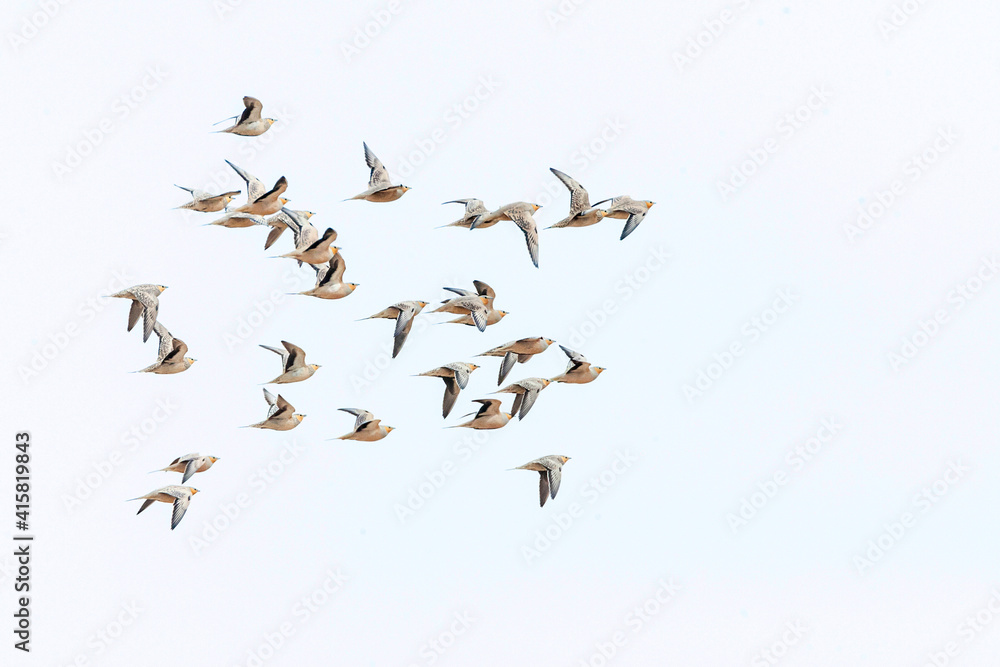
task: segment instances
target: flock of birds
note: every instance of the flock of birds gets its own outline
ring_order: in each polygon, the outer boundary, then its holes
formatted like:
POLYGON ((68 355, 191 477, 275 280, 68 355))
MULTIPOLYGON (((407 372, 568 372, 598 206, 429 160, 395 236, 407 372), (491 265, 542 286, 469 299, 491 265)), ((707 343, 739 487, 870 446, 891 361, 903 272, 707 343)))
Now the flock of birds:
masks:
MULTIPOLYGON (((191 195, 191 201, 177 208, 206 213, 225 213, 210 224, 229 228, 269 227, 264 249, 270 248, 288 228, 292 231, 295 249, 280 256, 311 265, 316 273, 316 286, 299 294, 325 299, 341 299, 353 293, 359 284, 343 281, 346 266, 332 227, 321 233, 311 224, 312 212, 286 208, 288 181, 283 175, 270 190, 255 176, 226 160, 247 185, 247 202, 231 211, 229 206, 241 191, 230 191, 215 195, 196 189, 181 187, 191 195)), ((503 412, 500 398, 475 399, 480 406, 471 419, 448 428, 499 429, 515 417, 523 421, 541 392, 552 383, 583 384, 592 382, 606 369, 591 365, 583 355, 560 344, 570 361, 564 372, 552 378, 530 377, 504 386, 495 393, 515 395, 510 412, 503 412)), ((160 341, 155 363, 137 372, 173 374, 188 370, 196 360, 186 355, 189 348, 158 320, 159 298, 167 287, 142 283, 109 296, 131 300, 127 329, 131 332, 141 317, 144 343, 154 332, 160 341)), ((626 220, 620 239, 633 233, 654 202, 622 195, 590 205, 588 192, 575 180, 559 170, 550 169, 571 192, 570 214, 552 228, 591 226, 608 217, 626 220)), ((538 229, 533 215, 541 206, 525 202, 513 202, 490 212, 480 199, 457 199, 445 203, 465 204, 464 216, 445 227, 484 229, 506 220, 515 223, 524 234, 532 263, 538 267, 538 229)), ((501 320, 508 312, 494 308, 495 290, 477 279, 472 290, 445 286, 453 295, 432 312, 459 315, 448 322, 476 327, 480 332, 501 320)), ((179 524, 198 489, 185 485, 194 474, 208 471, 219 457, 191 453, 177 458, 160 471, 182 473, 181 484, 165 486, 132 500, 144 500, 138 514, 157 501, 173 504, 171 530, 179 524)), ((477 355, 501 358, 497 386, 501 386, 516 363, 524 363, 544 352, 556 341, 534 336, 509 342, 477 355)), ((398 200, 411 188, 393 183, 380 159, 364 144, 365 159, 370 171, 369 188, 350 199, 382 203, 398 200)), ((305 350, 287 341, 281 341, 282 347, 260 346, 280 356, 282 372, 266 385, 307 381, 321 366, 307 363, 305 350)), ((441 416, 447 418, 478 364, 454 361, 418 375, 441 378, 445 385, 441 416)), ((430 304, 426 301, 400 301, 365 319, 395 319, 393 359, 400 353, 417 315, 430 304)), ((288 432, 306 418, 281 396, 263 389, 268 408, 266 419, 246 427, 288 432)), ((540 506, 558 494, 563 466, 570 457, 549 454, 516 468, 540 473, 540 506)), ((394 430, 366 409, 339 408, 355 417, 353 430, 335 439, 371 442, 381 440, 394 430)), ((220 131, 243 136, 258 136, 267 131, 276 120, 261 117, 262 103, 253 97, 243 97, 245 109, 232 126, 220 131)))

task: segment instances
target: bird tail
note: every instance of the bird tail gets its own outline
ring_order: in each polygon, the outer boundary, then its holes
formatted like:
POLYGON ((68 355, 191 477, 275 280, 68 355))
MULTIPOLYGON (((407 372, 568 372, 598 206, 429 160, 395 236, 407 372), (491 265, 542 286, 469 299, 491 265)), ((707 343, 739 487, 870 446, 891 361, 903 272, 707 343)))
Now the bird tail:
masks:
POLYGON ((228 117, 213 124, 213 126, 217 126, 217 125, 227 121, 236 119, 238 116, 235 115, 231 117, 228 117))

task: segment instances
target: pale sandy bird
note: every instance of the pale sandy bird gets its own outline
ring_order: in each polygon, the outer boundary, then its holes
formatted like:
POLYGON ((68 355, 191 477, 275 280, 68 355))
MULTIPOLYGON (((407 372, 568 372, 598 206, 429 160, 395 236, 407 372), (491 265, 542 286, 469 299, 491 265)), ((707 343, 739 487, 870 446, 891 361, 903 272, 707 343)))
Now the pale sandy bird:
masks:
POLYGON ((247 184, 247 203, 235 210, 235 212, 263 216, 272 215, 278 212, 289 200, 281 196, 287 188, 287 179, 283 176, 279 178, 274 187, 269 192, 261 180, 226 159, 226 161, 247 184))
POLYGON ((564 346, 560 345, 560 347, 570 360, 566 370, 561 374, 550 379, 551 382, 556 382, 578 384, 582 384, 591 382, 597 378, 605 369, 604 367, 592 366, 583 355, 564 346))
POLYGON ((227 192, 217 195, 211 195, 210 193, 197 189, 187 188, 176 184, 175 186, 190 193, 193 201, 175 208, 180 209, 192 210, 198 212, 217 212, 226 209, 232 200, 242 192, 240 190, 227 192))
MULTIPOLYGON (((296 250, 303 251, 308 248, 318 240, 320 236, 318 229, 309 221, 312 216, 301 215, 302 211, 293 211, 284 207, 276 216, 281 216, 281 223, 291 229, 293 233, 296 250)), ((303 262, 298 260, 299 267, 303 262)))
POLYGON ((548 228, 580 227, 589 226, 600 222, 608 212, 590 205, 588 192, 578 182, 566 174, 554 168, 550 168, 551 172, 562 181, 569 191, 571 196, 569 216, 548 228))
POLYGON ((514 222, 523 232, 532 262, 536 268, 538 267, 539 245, 537 226, 532 214, 539 209, 540 205, 524 202, 517 202, 502 207, 471 222, 470 229, 475 229, 483 226, 487 223, 502 220, 508 220, 514 222))
POLYGON ((516 468, 540 472, 540 506, 544 507, 548 497, 555 498, 560 487, 562 466, 571 458, 566 456, 556 455, 550 455, 532 461, 516 468))
POLYGON ((178 472, 183 473, 182 484, 185 484, 195 473, 204 472, 211 468, 213 464, 220 459, 214 456, 204 456, 197 453, 192 453, 174 459, 167 467, 152 472, 178 472))
POLYGON ((495 393, 514 393, 515 397, 511 412, 512 414, 517 413, 519 421, 523 419, 534 405, 539 393, 549 385, 551 381, 543 378, 529 378, 513 383, 495 393))
POLYGON ((263 392, 269 407, 267 418, 263 421, 242 428, 256 428, 283 431, 291 430, 300 424, 306 415, 294 413, 294 407, 285 400, 280 394, 276 397, 265 388, 263 392))
POLYGON ((287 341, 281 341, 283 349, 263 345, 259 346, 280 355, 283 369, 282 374, 266 384, 283 384, 303 381, 312 376, 321 366, 317 364, 305 364, 305 352, 299 347, 287 341))
POLYGON ((500 411, 501 401, 498 399, 475 399, 473 402, 481 404, 480 408, 473 419, 464 423, 448 427, 449 428, 465 427, 480 430, 489 430, 501 428, 511 420, 512 416, 510 413, 505 413, 500 411))
MULTIPOLYGON (((272 118, 261 118, 262 104, 258 99, 248 96, 244 96, 243 101, 245 108, 234 125, 218 132, 235 134, 242 136, 258 136, 267 131, 276 120, 272 118)), ((219 122, 238 118, 234 116, 219 122)))
POLYGON ((157 318, 158 306, 158 297, 167 288, 161 285, 143 284, 125 289, 109 296, 113 298, 126 298, 132 301, 129 313, 127 331, 131 331, 141 315, 143 319, 143 341, 146 342, 151 334, 157 318))
MULTIPOLYGON (((497 323, 509 313, 503 310, 494 309, 495 291, 489 285, 482 281, 474 280, 473 283, 476 288, 476 292, 471 291, 459 288, 445 287, 444 289, 463 296, 473 296, 477 295, 486 297, 487 317, 485 323, 487 327, 497 323)), ((466 314, 461 317, 451 320, 445 323, 452 323, 463 324, 471 326, 477 326, 471 314, 466 314)))
POLYGON ((294 229, 298 228, 299 232, 292 231, 297 240, 301 232, 302 227, 307 224, 315 230, 308 221, 316 214, 310 211, 293 211, 283 207, 279 212, 267 218, 264 222, 271 228, 265 242, 264 249, 267 250, 278 240, 285 230, 290 227, 294 229))
POLYGON ((219 226, 227 228, 247 228, 257 226, 267 226, 269 218, 264 216, 235 211, 226 213, 225 215, 202 226, 219 226))
POLYGON ((156 490, 132 500, 145 500, 136 514, 141 513, 156 501, 168 503, 172 503, 173 507, 172 511, 171 530, 175 529, 185 514, 192 498, 199 490, 191 487, 175 485, 170 485, 156 490))
POLYGON ((311 289, 297 294, 312 296, 324 299, 339 299, 351 295, 359 285, 357 283, 343 282, 343 277, 346 267, 342 254, 337 252, 326 266, 313 266, 316 272, 316 285, 311 289))
POLYGON ((280 256, 284 258, 289 258, 314 265, 320 265, 327 264, 339 252, 340 248, 332 245, 337 237, 337 232, 332 228, 327 228, 323 235, 307 247, 295 250, 280 256))
POLYGON ((197 360, 186 356, 188 349, 187 345, 181 340, 173 337, 163 324, 157 321, 153 327, 154 331, 159 339, 159 343, 157 359, 153 364, 137 372, 161 374, 173 374, 185 371, 197 360))
POLYGON ((371 171, 368 189, 349 199, 358 200, 366 200, 372 202, 390 202, 398 199, 411 188, 404 185, 393 185, 383 164, 365 143, 363 143, 366 162, 371 171))
POLYGON ((648 200, 635 200, 626 195, 603 200, 595 205, 611 201, 610 205, 606 209, 605 218, 627 219, 619 240, 623 240, 637 228, 644 218, 648 210, 656 203, 648 200))
POLYGON ((480 367, 478 365, 459 362, 453 362, 420 374, 417 376, 438 377, 443 379, 445 386, 443 405, 443 417, 447 418, 451 411, 461 390, 466 388, 471 373, 480 367))
POLYGON ((365 319, 381 318, 397 320, 394 332, 394 346, 392 358, 397 356, 410 332, 414 318, 429 303, 424 301, 403 301, 395 304, 365 319))
MULTIPOLYGON (((482 200, 476 199, 459 199, 442 203, 445 204, 457 203, 465 205, 465 210, 462 218, 456 221, 440 227, 457 227, 470 228, 473 223, 481 216, 489 213, 482 200)), ((485 228, 493 226, 499 222, 499 218, 490 222, 482 224, 477 224, 475 228, 485 228)))
POLYGON ((469 315, 473 320, 477 328, 481 331, 485 331, 489 312, 487 306, 488 298, 484 296, 472 295, 467 296, 458 296, 443 302, 441 306, 432 312, 443 312, 469 315))
POLYGON ((531 359, 534 355, 542 353, 555 341, 551 339, 540 337, 533 337, 512 341, 491 349, 477 356, 484 356, 503 357, 498 377, 498 386, 502 383, 516 363, 524 363, 531 359))
POLYGON ((340 410, 356 416, 355 425, 353 431, 344 435, 333 439, 346 440, 351 440, 369 442, 380 440, 386 437, 395 428, 390 426, 382 426, 380 420, 375 418, 373 414, 366 410, 355 408, 340 408, 340 410))

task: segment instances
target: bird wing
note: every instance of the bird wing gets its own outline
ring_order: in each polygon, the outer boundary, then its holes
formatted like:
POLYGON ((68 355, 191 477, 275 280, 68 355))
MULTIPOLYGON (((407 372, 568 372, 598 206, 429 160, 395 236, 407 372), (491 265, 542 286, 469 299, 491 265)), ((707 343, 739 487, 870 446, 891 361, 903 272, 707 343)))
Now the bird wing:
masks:
POLYGON ((283 369, 287 369, 289 352, 285 350, 261 344, 260 347, 273 352, 281 356, 281 362, 283 369))
POLYGON ((496 294, 494 290, 487 283, 478 280, 474 280, 473 283, 477 291, 480 296, 485 296, 489 298, 495 298, 496 294))
POLYGON ((580 183, 563 172, 553 168, 549 169, 568 189, 571 195, 570 210, 570 215, 573 216, 590 208, 589 196, 587 192, 580 183))
POLYGON ((646 211, 642 211, 638 212, 631 212, 627 219, 619 240, 623 240, 635 230, 642 221, 644 219, 646 211))
POLYGON ((255 202, 266 190, 266 186, 259 179, 227 160, 225 161, 229 164, 247 184, 247 202, 255 202))
POLYGON ((518 415, 519 419, 523 419, 530 410, 539 394, 539 390, 535 389, 531 389, 518 396, 522 399, 520 403, 518 415))
POLYGON ((328 264, 327 270, 320 284, 325 285, 330 283, 335 284, 341 283, 346 269, 346 265, 341 254, 338 252, 333 257, 328 264))
POLYGON ((282 344, 288 352, 287 356, 284 360, 285 365, 284 368, 286 372, 291 370, 296 367, 300 367, 305 365, 305 352, 299 347, 287 341, 282 341, 282 344))
POLYGON ((364 423, 373 419, 374 419, 374 415, 367 410, 354 408, 340 408, 340 410, 356 416, 355 429, 356 430, 364 423))
POLYGON ((378 430, 380 422, 379 418, 371 420, 365 421, 358 425, 356 424, 355 433, 369 433, 378 430))
POLYGON ((187 461, 183 474, 182 480, 182 484, 187 482, 190 477, 197 472, 197 470, 200 465, 200 462, 197 458, 187 461))
POLYGON ((502 402, 498 399, 477 399, 473 401, 482 405, 476 415, 477 418, 489 415, 494 415, 499 414, 499 409, 502 402))
POLYGON ((131 303, 128 319, 128 324, 127 331, 132 331, 142 312, 142 303, 137 300, 132 300, 131 303))
POLYGON ((382 163, 366 144, 363 141, 366 162, 371 171, 370 175, 369 188, 382 187, 392 185, 386 169, 382 163))
MULTIPOLYGON (((454 378, 459 388, 464 389, 466 388, 470 377, 470 371, 467 366, 455 364, 454 366, 449 366, 454 372, 454 378)), ((448 379, 446 377, 446 385, 448 379)))
POLYGON ((251 122, 261 120, 262 103, 257 99, 246 95, 243 99, 245 109, 236 124, 241 124, 245 122, 251 122))
POLYGON ((448 378, 444 378, 445 388, 443 403, 443 417, 446 418, 450 413, 455 403, 460 392, 461 385, 457 382, 455 378, 448 378))
POLYGON ((286 177, 282 176, 276 181, 275 185, 272 189, 261 195, 254 200, 254 203, 273 197, 273 198, 277 198, 286 190, 288 185, 286 177))
POLYGON ((269 418, 283 418, 294 412, 294 407, 289 403, 279 394, 276 399, 275 405, 277 409, 273 414, 269 414, 269 418))
POLYGON ((498 378, 498 386, 501 384, 510 372, 517 361, 518 355, 512 352, 507 352, 504 356, 501 365, 498 378))
POLYGON ((540 506, 543 507, 549 495, 549 476, 547 472, 540 471, 540 485, 539 489, 540 499, 540 506))
MULTIPOLYGON (((460 288, 448 287, 444 287, 445 290, 450 291, 461 296, 475 296, 476 294, 468 290, 460 288)), ((448 303, 446 301, 442 303, 448 303)))
POLYGON ((517 209, 513 209, 507 212, 508 217, 523 231, 531 259, 536 268, 538 267, 539 243, 536 224, 532 216, 525 210, 517 209))
POLYGON ((547 466, 547 471, 548 485, 550 489, 551 498, 555 498, 560 486, 561 480, 561 467, 556 466, 550 467, 547 466))
POLYGON ((157 318, 158 302, 158 298, 143 290, 136 290, 136 298, 142 303, 143 309, 143 341, 146 342, 151 334, 157 318))
POLYGON ((332 228, 327 228, 323 235, 301 252, 305 252, 319 248, 323 243, 333 243, 337 237, 337 232, 332 228))
POLYGON ((560 344, 560 348, 561 348, 570 360, 570 363, 567 372, 574 371, 583 367, 589 366, 589 363, 583 355, 568 348, 560 344))
POLYGON ((175 498, 173 505, 171 524, 171 530, 175 529, 185 514, 190 503, 191 496, 189 493, 175 498))

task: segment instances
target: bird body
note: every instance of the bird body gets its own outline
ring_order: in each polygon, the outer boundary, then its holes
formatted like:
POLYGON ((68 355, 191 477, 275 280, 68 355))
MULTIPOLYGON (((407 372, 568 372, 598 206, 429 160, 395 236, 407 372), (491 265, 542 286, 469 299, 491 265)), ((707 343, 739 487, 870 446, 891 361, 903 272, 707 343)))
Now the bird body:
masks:
POLYGON ((470 374, 480 367, 478 365, 461 362, 453 362, 420 374, 418 376, 443 378, 445 385, 445 390, 443 402, 442 417, 447 418, 451 411, 461 390, 467 387, 470 374))
POLYGON ((269 129, 276 119, 261 117, 262 103, 257 99, 246 95, 243 99, 245 108, 234 125, 218 132, 235 134, 242 136, 259 136, 269 129))
POLYGON ((340 410, 356 416, 354 429, 350 432, 335 439, 344 440, 350 440, 368 442, 378 441, 386 437, 395 427, 381 425, 381 420, 375 418, 373 414, 366 410, 355 408, 340 408, 340 410))
POLYGON ((556 341, 541 337, 533 338, 525 338, 509 342, 486 351, 478 356, 486 356, 503 357, 498 377, 498 386, 502 383, 512 369, 515 363, 525 363, 535 355, 543 352, 556 341))
POLYGON ((216 456, 203 456, 196 453, 192 453, 174 459, 168 466, 157 471, 172 472, 178 472, 183 473, 182 484, 186 483, 190 477, 197 473, 206 471, 211 468, 213 464, 219 460, 216 456))
POLYGON ((539 472, 540 476, 540 506, 543 507, 549 497, 555 499, 561 483, 561 473, 562 467, 570 458, 565 456, 557 455, 550 455, 535 460, 514 469, 521 469, 539 472))
POLYGON ((476 399, 474 402, 482 404, 480 408, 473 419, 467 422, 450 427, 448 428, 465 427, 480 430, 491 430, 501 428, 509 423, 512 417, 511 413, 505 413, 500 411, 501 401, 498 399, 476 399))
POLYGON ((606 369, 602 367, 592 366, 583 355, 564 346, 560 345, 560 347, 570 360, 565 372, 549 380, 555 382, 574 384, 585 384, 593 381, 606 369))
POLYGON ((167 287, 160 285, 143 284, 131 287, 110 295, 110 297, 131 299, 132 303, 129 311, 127 331, 131 331, 141 315, 143 319, 143 342, 147 341, 152 332, 157 317, 158 307, 158 297, 167 287))
POLYGON ((228 205, 241 191, 231 191, 216 195, 212 195, 204 191, 176 185, 177 187, 190 193, 193 201, 175 208, 179 209, 192 210, 198 212, 217 212, 226 209, 228 205))
POLYGON ((171 530, 175 529, 183 517, 187 510, 192 497, 199 492, 198 489, 186 486, 170 485, 156 490, 132 500, 145 500, 136 514, 140 514, 154 502, 160 502, 171 503, 173 506, 171 524, 171 530))
POLYGON ((263 392, 269 407, 267 418, 260 422, 247 426, 251 428, 256 428, 283 431, 291 430, 299 425, 306 415, 294 414, 294 407, 285 400, 280 394, 276 397, 265 388, 263 392))
POLYGON ((610 205, 606 208, 605 218, 627 219, 619 240, 623 240, 635 230, 642 221, 648 211, 656 202, 645 200, 633 200, 628 194, 599 202, 597 205, 610 201, 610 205))
POLYGON ((287 341, 281 341, 283 349, 262 345, 260 347, 278 354, 281 358, 283 370, 282 374, 266 384, 284 384, 303 381, 312 376, 321 366, 317 364, 305 364, 306 354, 301 348, 287 341))
POLYGON ((368 189, 349 199, 356 200, 366 200, 372 202, 383 203, 397 200, 411 188, 404 185, 396 185, 392 184, 387 171, 383 164, 365 143, 363 143, 366 162, 371 171, 368 189))
POLYGON ((404 343, 412 328, 413 319, 429 303, 424 301, 403 301, 395 304, 365 319, 381 318, 397 320, 394 332, 394 347, 392 357, 395 358, 401 350, 404 343))
POLYGON ((186 356, 188 349, 187 345, 181 340, 172 336, 165 326, 156 321, 153 328, 159 339, 158 355, 155 363, 137 372, 160 374, 173 374, 185 371, 197 360, 186 356))
POLYGON ((539 393, 549 385, 551 381, 543 378, 529 378, 513 383, 497 391, 497 393, 512 393, 516 394, 511 413, 516 413, 519 420, 523 419, 527 414, 533 405, 539 393))

